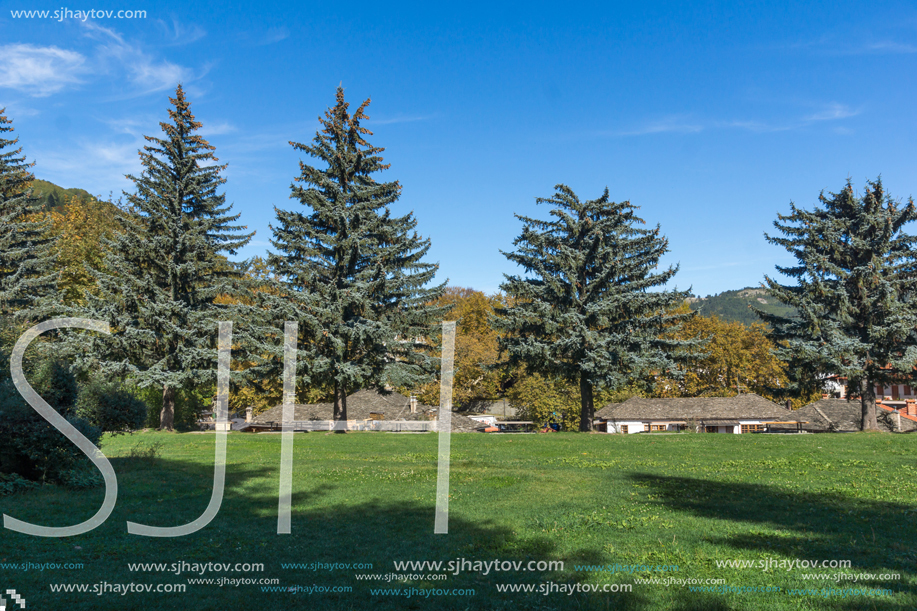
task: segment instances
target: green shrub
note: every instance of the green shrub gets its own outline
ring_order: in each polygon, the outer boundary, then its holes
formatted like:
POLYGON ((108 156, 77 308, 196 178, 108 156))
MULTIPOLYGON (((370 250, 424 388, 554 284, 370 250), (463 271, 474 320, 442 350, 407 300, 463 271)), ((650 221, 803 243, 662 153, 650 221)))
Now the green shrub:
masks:
POLYGON ((107 381, 95 376, 80 387, 76 404, 76 412, 78 416, 107 433, 118 434, 142 428, 147 418, 147 406, 145 402, 124 388, 117 381, 107 381))
MULTIPOLYGON (((92 466, 87 457, 69 440, 36 412, 21 396, 10 378, 0 379, 0 471, 33 480, 46 482, 65 483, 73 479, 72 472, 86 469, 92 466)), ((55 361, 45 361, 39 365, 36 372, 29 377, 36 392, 53 408, 93 443, 97 445, 101 435, 101 430, 76 415, 75 405, 77 394, 76 381, 63 364, 55 361)))
POLYGON ((33 375, 29 376, 29 381, 34 390, 53 408, 64 417, 75 415, 75 406, 79 390, 75 377, 64 363, 56 360, 50 360, 40 363, 33 375))
POLYGON ((19 492, 36 488, 40 486, 35 482, 28 480, 17 474, 8 474, 0 472, 0 496, 10 495, 19 492))

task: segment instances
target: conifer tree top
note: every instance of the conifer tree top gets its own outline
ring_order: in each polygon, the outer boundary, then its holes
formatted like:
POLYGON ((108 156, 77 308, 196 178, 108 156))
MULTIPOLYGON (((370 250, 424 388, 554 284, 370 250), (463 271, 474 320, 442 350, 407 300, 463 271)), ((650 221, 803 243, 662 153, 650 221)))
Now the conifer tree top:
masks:
POLYGON ((396 201, 400 194, 401 187, 398 182, 377 183, 370 175, 390 168, 379 154, 386 149, 372 145, 365 139, 373 133, 360 123, 369 118, 365 112, 372 99, 367 98, 353 114, 349 114, 349 104, 344 98, 344 88, 339 86, 336 92, 336 104, 319 117, 321 127, 309 145, 290 141, 294 148, 326 163, 327 168, 315 168, 300 160, 301 175, 295 179, 292 196, 315 209, 324 203, 360 205, 378 209, 396 201), (355 198, 353 193, 358 191, 365 197, 355 198))
POLYGON ((684 344, 660 339, 663 329, 689 316, 670 311, 681 303, 688 293, 681 291, 652 292, 647 289, 667 283, 679 269, 676 265, 656 273, 659 258, 667 251, 667 243, 658 226, 649 229, 636 226, 643 223, 630 202, 611 202, 607 188, 599 198, 581 201, 568 186, 556 185, 554 196, 535 201, 552 205, 550 221, 516 215, 524 224, 522 233, 514 242, 518 250, 502 254, 525 269, 532 277, 508 275, 500 288, 515 300, 493 322, 508 333, 499 340, 513 363, 523 363, 537 371, 561 375, 570 378, 586 373, 591 383, 612 386, 620 385, 629 373, 654 367, 662 371, 670 365, 665 353, 684 344))
POLYGON ((774 296, 797 309, 798 318, 786 318, 755 311, 773 327, 772 338, 785 343, 780 352, 785 359, 809 370, 803 381, 809 382, 826 373, 846 375, 852 383, 889 381, 897 376, 913 376, 913 363, 917 361, 917 308, 917 257, 914 252, 917 238, 902 231, 906 223, 917 220, 917 208, 910 198, 905 205, 886 194, 880 178, 869 182, 862 196, 857 195, 849 179, 840 193, 819 193, 818 204, 809 211, 791 204, 791 215, 779 215, 774 225, 783 236, 764 235, 770 243, 782 246, 798 260, 794 266, 775 266, 778 271, 794 280, 795 284, 783 285, 765 275, 766 285, 774 296))
POLYGON ((228 166, 216 164, 215 148, 199 134, 195 133, 201 126, 192 113, 183 89, 179 83, 174 97, 170 97, 171 106, 167 111, 172 122, 159 122, 160 127, 165 137, 143 136, 148 143, 139 153, 144 170, 140 177, 127 176, 136 185, 136 192, 124 193, 129 203, 153 224, 150 229, 155 233, 170 233, 156 228, 157 223, 168 223, 168 218, 185 215, 188 221, 197 224, 195 231, 187 234, 206 241, 221 251, 233 254, 250 241, 253 234, 239 234, 247 227, 233 224, 241 216, 228 214, 233 205, 225 205, 225 195, 218 192, 218 188, 227 181, 220 173, 228 166))
POLYGON ((233 253, 252 238, 237 221, 240 215, 232 212, 219 188, 226 181, 219 173, 227 166, 215 164, 214 147, 196 132, 201 126, 190 112, 190 105, 180 84, 170 99, 169 121, 159 123, 163 137, 144 136, 147 143, 139 152, 143 170, 139 176, 128 176, 134 183, 134 191, 124 193, 131 207, 116 217, 120 229, 107 241, 108 253, 101 269, 92 271, 98 283, 98 295, 88 295, 86 305, 72 308, 73 314, 109 321, 115 331, 103 340, 94 339, 102 370, 114 374, 131 374, 140 386, 157 385, 176 389, 212 376, 217 322, 232 314, 232 306, 219 298, 240 296, 242 265, 228 260, 223 253, 233 253))
POLYGON ((18 139, 6 137, 13 131, 12 121, 5 116, 5 109, 0 109, 0 314, 5 315, 15 312, 18 317, 40 315, 52 301, 56 290, 53 266, 54 256, 50 247, 53 240, 48 236, 49 220, 40 216, 41 202, 39 197, 33 197, 31 187, 35 177, 30 170, 34 163, 27 163, 21 147, 17 147, 18 139), (33 311, 33 306, 41 304, 42 312, 33 311))
POLYGON ((15 131, 10 118, 5 115, 5 108, 0 108, 0 182, 0 198, 6 199, 18 195, 27 190, 34 178, 32 173, 27 170, 34 166, 36 162, 26 163, 26 158, 22 151, 22 147, 14 148, 19 142, 18 137, 11 139, 5 136, 15 131))
POLYGON ((291 197, 298 200, 306 209, 276 210, 278 223, 270 225, 274 233, 271 243, 278 250, 268 257, 280 280, 282 297, 266 296, 271 311, 287 320, 298 320, 303 341, 301 349, 313 383, 333 385, 337 396, 347 396, 345 391, 384 383, 416 385, 428 379, 432 361, 416 350, 425 346, 408 338, 429 337, 443 309, 429 305, 443 291, 443 285, 427 288, 439 265, 423 262, 431 242, 416 233, 417 222, 412 213, 401 216, 392 215, 388 206, 396 202, 402 189, 397 181, 377 182, 372 175, 389 168, 380 155, 384 149, 367 141, 372 132, 364 127, 368 98, 351 114, 342 86, 336 89, 336 104, 319 117, 319 128, 309 145, 290 141, 291 146, 320 162, 313 165, 301 159, 300 172, 291 185, 291 197))

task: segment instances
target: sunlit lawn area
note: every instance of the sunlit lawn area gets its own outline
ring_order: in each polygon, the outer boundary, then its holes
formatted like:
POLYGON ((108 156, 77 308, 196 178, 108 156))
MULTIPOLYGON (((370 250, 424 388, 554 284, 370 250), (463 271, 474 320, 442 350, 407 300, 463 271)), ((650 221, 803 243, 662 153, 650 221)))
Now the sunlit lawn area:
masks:
MULTIPOLYGON (((214 435, 149 433, 106 439, 102 448, 118 472, 118 504, 108 521, 93 532, 72 538, 35 538, 4 530, 0 536, 0 563, 83 563, 80 570, 1 570, 3 589, 14 588, 27 599, 29 609, 683 609, 912 609, 917 607, 917 487, 914 476, 916 436, 879 434, 791 435, 507 435, 453 434, 449 535, 433 535, 437 436, 433 434, 352 433, 347 435, 299 434, 295 437, 292 535, 276 535, 280 434, 229 434, 226 494, 216 520, 196 534, 178 538, 149 538, 127 535, 125 521, 168 527, 196 520, 209 502, 213 475, 214 435), (354 575, 394 573, 393 561, 416 560, 563 560, 563 571, 492 571, 485 576, 468 570, 444 580, 365 582, 354 575), (350 593, 266 592, 261 585, 188 585, 189 572, 130 572, 128 563, 181 563, 264 563, 264 572, 208 572, 203 578, 279 579, 280 586, 351 587, 350 593), (803 573, 838 573, 838 569, 776 570, 717 568, 715 561, 732 560, 852 560, 849 573, 901 573, 899 580, 804 581, 803 573), (51 593, 50 584, 101 583, 187 584, 185 593, 51 593), (633 584, 632 593, 498 593, 497 584, 548 584, 633 584), (685 585, 637 584, 647 578, 691 580, 724 579, 727 587, 781 587, 781 593, 697 592, 685 585), (578 565, 677 565, 677 571, 636 573, 575 570, 578 565), (281 563, 372 563, 370 570, 282 569, 281 563), (369 590, 411 588, 418 590, 470 589, 473 595, 383 595, 369 590), (890 588, 891 596, 842 593, 855 588, 890 588), (790 595, 794 588, 818 590, 818 594, 790 595), (159 458, 137 457, 158 446, 159 458)), ((0 498, 0 511, 13 517, 42 525, 61 526, 82 522, 96 512, 104 493, 101 488, 84 491, 49 488, 0 498)))

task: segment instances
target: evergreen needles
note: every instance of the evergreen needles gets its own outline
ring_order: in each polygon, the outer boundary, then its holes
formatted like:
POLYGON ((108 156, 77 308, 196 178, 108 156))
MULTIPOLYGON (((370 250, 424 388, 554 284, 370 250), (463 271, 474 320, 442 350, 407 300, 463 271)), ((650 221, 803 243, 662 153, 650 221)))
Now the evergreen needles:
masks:
POLYGON ((810 211, 791 206, 792 215, 779 215, 774 225, 784 237, 765 236, 770 243, 782 246, 798 260, 797 265, 790 267, 775 266, 778 271, 796 281, 797 285, 782 285, 765 276, 768 287, 777 298, 795 308, 799 313, 796 319, 757 313, 774 328, 772 338, 783 345, 777 354, 788 362, 799 386, 817 384, 821 375, 832 373, 848 377, 848 394, 860 394, 863 430, 876 430, 875 384, 900 383, 915 377, 914 364, 917 360, 917 260, 914 249, 917 238, 902 232, 903 225, 917 219, 917 211, 911 199, 904 206, 890 198, 878 179, 869 183, 863 195, 857 196, 849 180, 841 193, 819 194, 820 205, 810 211))
POLYGON ((637 228, 645 222, 635 215, 636 207, 628 202, 617 203, 610 201, 607 188, 598 199, 581 201, 569 187, 557 184, 553 198, 539 198, 536 202, 552 205, 549 222, 516 215, 525 224, 522 233, 514 242, 518 250, 503 255, 524 269, 528 277, 508 275, 501 288, 512 299, 508 307, 499 311, 493 323, 505 332, 500 341, 512 364, 523 364, 533 371, 579 383, 581 407, 580 431, 592 430, 594 389, 599 388, 618 389, 634 378, 656 374, 678 377, 675 365, 680 348, 691 342, 662 337, 664 332, 693 314, 672 312, 687 298, 689 291, 649 291, 665 284, 677 273, 677 266, 655 273, 660 258, 668 249, 668 241, 656 229, 637 228))
POLYGON ((334 390, 334 420, 347 420, 346 395, 369 386, 418 386, 430 378, 436 360, 423 353, 445 308, 429 305, 443 292, 444 284, 427 288, 439 265, 421 261, 430 248, 430 241, 417 235, 414 215, 392 216, 389 209, 401 194, 399 182, 377 182, 372 175, 388 168, 379 154, 385 149, 371 145, 365 138, 373 134, 363 126, 368 99, 351 115, 342 88, 338 87, 335 106, 327 110, 311 145, 291 142, 292 147, 322 162, 319 168, 300 161, 300 175, 292 186, 292 195, 306 210, 278 210, 272 243, 278 252, 268 257, 279 279, 277 294, 261 294, 276 328, 286 319, 300 322, 299 362, 312 385, 334 390))
POLYGON ((254 235, 240 233, 245 227, 234 224, 239 215, 230 215, 231 206, 217 190, 225 182, 211 145, 196 132, 201 126, 190 112, 190 106, 179 84, 169 112, 170 121, 160 123, 164 138, 145 136, 148 143, 140 153, 143 172, 139 177, 128 176, 135 184, 135 192, 125 194, 130 208, 117 217, 118 231, 108 242, 110 252, 105 261, 105 271, 93 271, 98 281, 98 295, 87 294, 87 305, 68 308, 71 314, 110 322, 113 335, 105 337, 81 336, 83 361, 93 362, 95 355, 103 355, 97 365, 108 375, 129 375, 139 387, 155 386, 164 389, 160 428, 173 429, 175 390, 199 385, 215 377, 217 322, 229 318, 229 307, 215 301, 218 296, 235 294, 241 274, 240 266, 229 262, 222 253, 233 254, 254 235))

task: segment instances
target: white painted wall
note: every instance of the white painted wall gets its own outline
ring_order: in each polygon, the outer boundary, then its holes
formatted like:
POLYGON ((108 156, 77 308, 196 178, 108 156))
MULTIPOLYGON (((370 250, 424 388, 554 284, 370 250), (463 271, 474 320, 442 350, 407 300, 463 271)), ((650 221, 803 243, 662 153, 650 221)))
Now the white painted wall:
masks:
MULTIPOLYGON (((606 433, 620 433, 622 424, 628 426, 628 434, 644 432, 645 425, 652 424, 650 421, 620 421, 616 422, 606 422, 606 433)), ((717 432, 725 434, 741 434, 741 425, 756 424, 764 424, 766 421, 756 420, 739 420, 739 426, 717 426, 717 432)), ((667 431, 679 431, 678 425, 672 424, 667 426, 667 431)))

